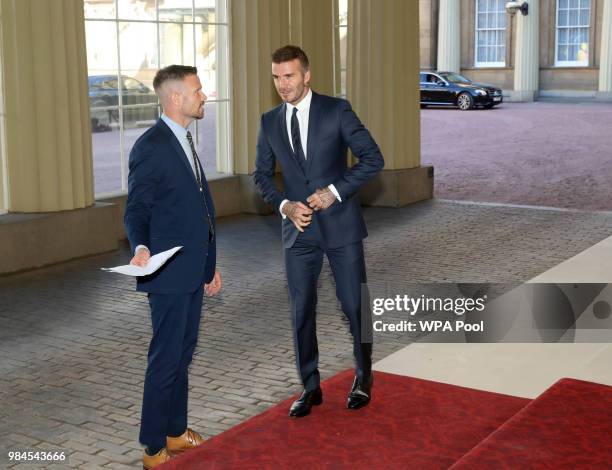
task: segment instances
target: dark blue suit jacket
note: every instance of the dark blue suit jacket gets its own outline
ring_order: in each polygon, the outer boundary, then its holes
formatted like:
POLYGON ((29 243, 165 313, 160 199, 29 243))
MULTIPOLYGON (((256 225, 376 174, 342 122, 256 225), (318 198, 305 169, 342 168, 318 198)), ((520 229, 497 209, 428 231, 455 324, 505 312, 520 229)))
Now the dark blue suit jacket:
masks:
POLYGON ((161 119, 138 139, 132 149, 129 159, 128 196, 124 221, 127 235, 133 251, 138 245, 147 245, 152 255, 180 245, 184 247, 159 270, 152 275, 138 278, 137 290, 153 293, 167 294, 188 293, 195 291, 201 283, 208 283, 214 278, 216 259, 216 241, 209 242, 209 227, 204 202, 204 196, 214 225, 214 206, 205 177, 203 193, 199 189, 193 172, 182 147, 170 128, 161 119))
MULTIPOLYGON (((306 166, 305 173, 298 163, 290 145, 285 116, 285 103, 262 115, 257 147, 255 182, 264 199, 277 210, 283 200, 300 201, 307 205, 306 199, 319 188, 334 184, 343 202, 336 202, 329 209, 314 213, 327 246, 332 249, 360 241, 368 235, 356 193, 359 188, 383 168, 384 160, 379 148, 367 129, 362 124, 346 100, 313 93, 310 107, 306 166), (280 162, 284 184, 284 194, 279 191, 274 182, 276 161, 280 162), (347 148, 360 160, 349 169, 347 165, 347 148)), ((283 246, 290 249, 299 234, 292 221, 287 218, 283 220, 283 246)))

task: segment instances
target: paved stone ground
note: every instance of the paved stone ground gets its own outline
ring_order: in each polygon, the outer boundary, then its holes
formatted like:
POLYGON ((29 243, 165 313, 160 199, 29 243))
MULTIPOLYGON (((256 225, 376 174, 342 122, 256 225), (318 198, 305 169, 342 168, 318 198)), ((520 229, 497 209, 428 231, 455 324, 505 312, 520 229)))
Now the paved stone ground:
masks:
POLYGON ((462 112, 457 109, 429 108, 421 110, 421 162, 433 164, 435 172, 435 197, 458 200, 536 205, 587 210, 612 210, 612 161, 611 157, 612 135, 609 130, 612 119, 612 104, 599 102, 570 103, 566 102, 537 101, 532 103, 505 103, 493 109, 462 112))
MULTIPOLYGON (((0 278, 0 443, 0 448, 64 448, 70 455, 69 468, 138 468, 142 452, 137 442, 142 384, 150 329, 146 296, 135 292, 132 280, 122 276, 103 272, 98 268, 127 262, 130 256, 126 246, 117 252, 79 260, 36 271, 0 278)), ((207 436, 215 435, 301 390, 295 369, 277 217, 240 216, 219 220, 219 262, 225 282, 223 294, 206 302, 196 357, 191 370, 190 424, 207 436)), ((546 210, 431 201, 400 209, 366 209, 370 235, 365 244, 370 283, 374 288, 390 282, 466 281, 517 282, 528 279, 610 235, 612 231, 612 214, 546 210)), ((330 270, 326 265, 321 276, 318 324, 322 376, 327 377, 353 365, 347 324, 337 306, 330 270)), ((411 342, 410 336, 388 335, 375 344, 375 360, 383 357, 411 342)), ((43 468, 23 465, 14 468, 43 468)))

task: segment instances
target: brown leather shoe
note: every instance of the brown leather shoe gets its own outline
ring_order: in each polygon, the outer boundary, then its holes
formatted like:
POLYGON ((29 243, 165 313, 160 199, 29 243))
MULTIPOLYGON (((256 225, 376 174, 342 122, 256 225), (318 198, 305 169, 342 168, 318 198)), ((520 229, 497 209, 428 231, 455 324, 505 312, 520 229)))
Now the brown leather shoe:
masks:
POLYGON ((143 469, 148 470, 158 466, 168 461, 172 458, 168 452, 166 448, 162 448, 159 452, 151 456, 144 452, 143 457, 143 469))
POLYGON ((176 437, 167 436, 167 448, 169 453, 174 454, 180 453, 186 450, 191 449, 205 442, 201 435, 189 428, 180 436, 176 437))

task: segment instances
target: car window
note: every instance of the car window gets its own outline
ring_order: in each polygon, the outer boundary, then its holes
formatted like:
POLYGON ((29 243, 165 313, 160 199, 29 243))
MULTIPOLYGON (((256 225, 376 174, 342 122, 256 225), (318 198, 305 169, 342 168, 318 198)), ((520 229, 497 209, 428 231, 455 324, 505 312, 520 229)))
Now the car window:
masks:
POLYGON ((459 74, 455 73, 447 73, 442 75, 446 80, 452 83, 456 83, 467 84, 471 83, 471 81, 465 77, 459 74))
POLYGON ((123 77, 123 85, 125 89, 130 90, 139 91, 143 89, 144 88, 142 84, 138 81, 134 79, 127 77, 123 77))
POLYGON ((421 83, 432 83, 431 76, 432 78, 432 74, 428 73, 425 73, 421 74, 421 83))
POLYGON ((94 79, 90 78, 89 81, 89 86, 90 90, 99 90, 100 88, 100 80, 98 79, 94 79))
POLYGON ((424 73, 420 73, 420 82, 423 83, 427 81, 426 76, 428 75, 424 73))
POLYGON ((106 76, 101 76, 97 77, 89 77, 89 88, 92 90, 100 90, 117 89, 117 81, 115 78, 106 76))
POLYGON ((118 82, 117 78, 112 77, 114 78, 109 78, 100 82, 100 89, 109 90, 115 90, 115 92, 118 88, 118 82))

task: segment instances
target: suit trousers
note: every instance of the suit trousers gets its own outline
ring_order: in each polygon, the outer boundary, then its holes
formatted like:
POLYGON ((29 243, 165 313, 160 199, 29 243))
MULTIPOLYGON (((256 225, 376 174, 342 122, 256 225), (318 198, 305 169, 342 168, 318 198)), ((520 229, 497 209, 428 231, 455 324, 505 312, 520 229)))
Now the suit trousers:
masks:
POLYGON ((148 363, 145 377, 142 410, 140 437, 141 443, 152 448, 161 448, 166 446, 166 436, 177 436, 183 433, 187 427, 188 377, 188 370, 197 343, 203 300, 203 285, 194 292, 186 294, 149 294, 153 333, 148 352, 148 363))
MULTIPOLYGON (((305 389, 314 390, 319 386, 320 378, 318 367, 318 344, 316 332, 317 283, 322 267, 324 254, 328 258, 336 285, 336 294, 341 304, 341 308, 348 319, 353 340, 353 349, 356 366, 356 374, 360 380, 371 375, 371 363, 372 343, 361 342, 369 336, 363 334, 362 326, 371 329, 371 325, 362 325, 362 311, 361 306, 362 284, 366 284, 366 274, 363 245, 362 241, 332 249, 325 247, 315 222, 299 235, 293 246, 285 249, 285 263, 290 296, 296 360, 298 371, 305 389)), ((363 315, 364 319, 371 317, 363 315)))

